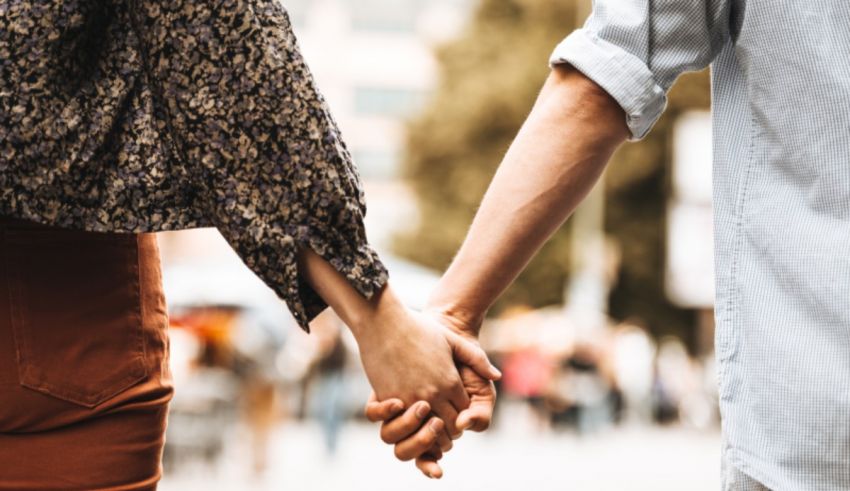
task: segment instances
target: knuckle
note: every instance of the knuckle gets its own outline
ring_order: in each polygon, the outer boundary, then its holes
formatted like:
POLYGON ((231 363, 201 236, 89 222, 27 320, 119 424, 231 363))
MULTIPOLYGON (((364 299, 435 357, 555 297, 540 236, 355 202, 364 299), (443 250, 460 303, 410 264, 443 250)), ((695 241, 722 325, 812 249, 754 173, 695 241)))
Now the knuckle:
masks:
POLYGON ((437 400, 439 397, 441 392, 439 388, 434 386, 430 386, 422 390, 420 395, 420 399, 423 400, 429 401, 429 402, 437 400))
POLYGON ((418 415, 412 412, 408 415, 402 420, 403 426, 403 431, 407 434, 411 434, 419 429, 419 428, 427 418, 430 413, 430 411, 420 418, 418 415))
POLYGON ((455 374, 444 379, 441 390, 444 392, 451 391, 462 390, 463 388, 462 382, 459 376, 455 374))
POLYGON ((483 351, 479 348, 474 348, 472 352, 471 357, 472 361, 478 363, 485 362, 486 360, 486 356, 483 351))
POLYGON ((380 433, 380 437, 382 441, 386 444, 393 444, 395 443, 394 439, 393 439, 390 431, 385 429, 381 429, 383 430, 380 433))
POLYGON ((394 452, 396 458, 401 461, 406 461, 404 462, 411 460, 411 458, 405 450, 397 446, 396 445, 394 452))
POLYGON ((417 446, 424 451, 431 447, 435 442, 437 438, 437 435, 430 431, 428 431, 417 440, 417 446))

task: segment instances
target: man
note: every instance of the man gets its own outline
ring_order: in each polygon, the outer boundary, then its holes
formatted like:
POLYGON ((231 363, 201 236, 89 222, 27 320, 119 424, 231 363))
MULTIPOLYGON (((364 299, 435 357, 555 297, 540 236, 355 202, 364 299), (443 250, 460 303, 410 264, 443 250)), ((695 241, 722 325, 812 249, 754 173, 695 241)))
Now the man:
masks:
MULTIPOLYGON (((433 295, 430 312, 473 339, 488 308, 587 193, 620 143, 643 138, 663 111, 668 90, 681 73, 712 65, 714 118, 714 189, 716 248, 716 347, 723 432, 723 490, 850 490, 850 160, 850 3, 834 0, 597 0, 588 22, 558 45, 551 57, 553 69, 533 109, 496 174, 462 248, 433 295)), ((409 411, 398 417, 386 402, 372 402, 366 410, 371 418, 385 420, 382 436, 427 473, 439 475, 440 470, 422 435, 409 411)), ((495 395, 488 383, 466 372, 465 377, 474 404, 457 423, 462 428, 486 428, 495 395)))

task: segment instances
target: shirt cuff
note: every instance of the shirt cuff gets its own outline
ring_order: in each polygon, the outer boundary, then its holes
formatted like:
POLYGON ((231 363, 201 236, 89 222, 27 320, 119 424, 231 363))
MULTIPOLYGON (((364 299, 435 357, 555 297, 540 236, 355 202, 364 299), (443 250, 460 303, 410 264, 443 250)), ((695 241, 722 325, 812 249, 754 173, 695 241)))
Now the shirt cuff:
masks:
POLYGON ((665 90, 656 83, 650 70, 644 61, 625 50, 596 36, 586 28, 576 30, 559 43, 550 57, 550 66, 566 63, 570 64, 605 90, 617 101, 626 113, 626 122, 631 132, 630 141, 640 140, 645 137, 665 109, 667 100, 665 90))
MULTIPOLYGON (((309 248, 324 259, 341 274, 363 297, 370 298, 384 287, 388 281, 389 273, 377 254, 367 241, 361 223, 357 222, 355 229, 335 227, 319 220, 311 220, 304 224, 273 226, 263 222, 253 224, 219 228, 222 234, 230 243, 249 268, 263 280, 288 307, 299 327, 310 333, 309 323, 329 306, 310 285, 299 268, 297 258, 300 251, 309 248)), ((357 203, 348 203, 347 208, 357 209, 357 203)))
POLYGON ((328 307, 327 303, 321 298, 300 273, 294 259, 300 249, 311 249, 344 276, 355 289, 366 298, 370 298, 385 286, 389 277, 388 271, 375 251, 364 238, 358 238, 353 234, 320 225, 299 225, 290 228, 286 238, 291 238, 291 252, 284 266, 285 282, 274 287, 278 296, 285 300, 293 316, 301 328, 309 333, 309 323, 324 310, 328 307))

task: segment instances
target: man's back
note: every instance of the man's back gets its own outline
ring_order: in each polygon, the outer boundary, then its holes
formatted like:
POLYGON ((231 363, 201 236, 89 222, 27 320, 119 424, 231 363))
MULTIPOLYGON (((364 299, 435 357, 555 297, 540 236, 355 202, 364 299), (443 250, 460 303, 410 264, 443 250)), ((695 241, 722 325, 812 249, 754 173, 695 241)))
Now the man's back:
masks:
POLYGON ((850 252, 850 3, 836 0, 705 0, 698 2, 631 0, 598 0, 585 27, 569 36, 553 53, 552 63, 569 62, 608 91, 624 108, 634 140, 643 137, 663 110, 666 91, 680 73, 712 64, 715 150, 714 178, 717 288, 717 352, 720 368, 720 399, 728 463, 773 490, 850 490, 850 252))
POLYGON ((829 490, 850 489, 850 264, 850 3, 837 1, 776 1, 749 0, 737 41, 724 47, 714 64, 716 253, 717 257, 717 352, 722 368, 720 394, 730 462, 772 489, 829 490))

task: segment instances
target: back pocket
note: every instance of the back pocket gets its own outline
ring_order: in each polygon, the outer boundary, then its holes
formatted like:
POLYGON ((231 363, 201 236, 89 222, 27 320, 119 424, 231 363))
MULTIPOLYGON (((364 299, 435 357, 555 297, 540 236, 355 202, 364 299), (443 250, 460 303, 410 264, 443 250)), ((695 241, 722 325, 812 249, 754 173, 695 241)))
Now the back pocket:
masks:
POLYGON ((55 229, 7 229, 5 233, 6 258, 10 281, 11 310, 20 385, 84 407, 95 407, 139 382, 147 375, 140 300, 137 235, 128 234, 105 234, 55 229))

